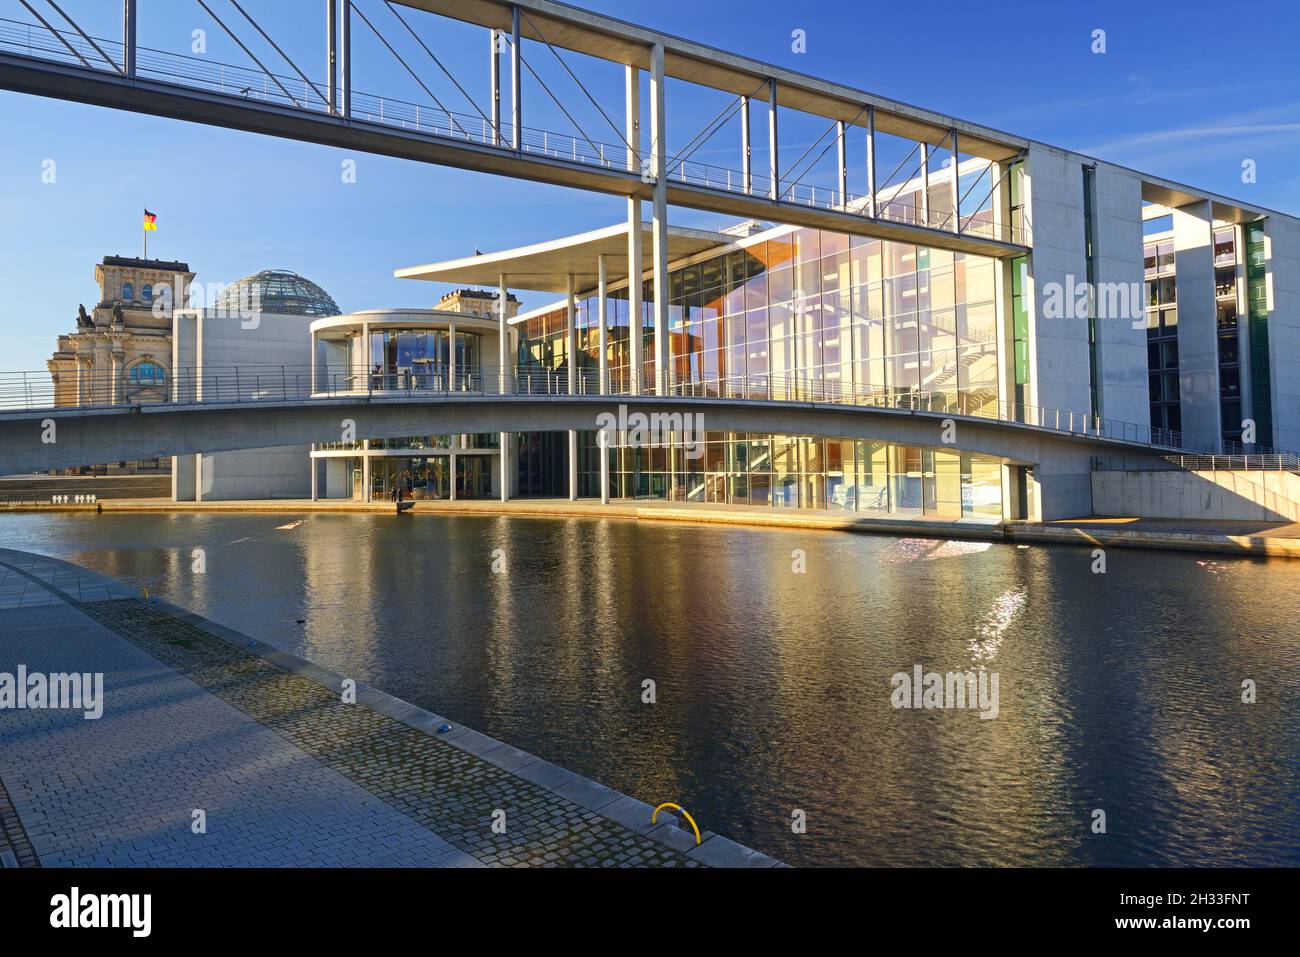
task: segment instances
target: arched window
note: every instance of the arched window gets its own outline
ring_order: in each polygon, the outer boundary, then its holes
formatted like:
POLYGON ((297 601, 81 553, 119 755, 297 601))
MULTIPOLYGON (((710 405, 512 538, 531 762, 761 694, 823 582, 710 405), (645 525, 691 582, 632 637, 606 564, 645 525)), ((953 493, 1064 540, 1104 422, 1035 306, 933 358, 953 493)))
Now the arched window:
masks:
POLYGON ((141 300, 144 302, 152 302, 152 285, 145 283, 141 289, 141 300))
POLYGON ((134 298, 134 289, 133 284, 129 282, 124 282, 122 288, 121 297, 123 301, 132 301, 134 298))
POLYGON ((136 363, 129 367, 127 374, 128 383, 132 386, 149 387, 159 387, 165 383, 165 370, 156 363, 145 360, 136 363))

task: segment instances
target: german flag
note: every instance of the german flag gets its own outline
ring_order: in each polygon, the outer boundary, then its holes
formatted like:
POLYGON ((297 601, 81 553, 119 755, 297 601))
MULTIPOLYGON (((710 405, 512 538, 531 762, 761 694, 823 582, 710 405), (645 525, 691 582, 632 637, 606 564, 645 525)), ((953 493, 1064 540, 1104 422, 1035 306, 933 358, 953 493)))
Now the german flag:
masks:
POLYGON ((143 227, 145 231, 156 231, 156 215, 147 210, 147 207, 144 211, 144 218, 143 227))

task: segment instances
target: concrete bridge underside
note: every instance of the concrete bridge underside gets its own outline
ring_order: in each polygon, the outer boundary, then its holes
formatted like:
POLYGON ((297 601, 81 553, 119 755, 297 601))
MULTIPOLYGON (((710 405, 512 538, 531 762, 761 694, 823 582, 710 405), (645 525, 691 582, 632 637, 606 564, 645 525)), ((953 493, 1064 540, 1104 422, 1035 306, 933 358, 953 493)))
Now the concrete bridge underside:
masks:
POLYGON ((469 433, 595 431, 602 413, 619 414, 619 408, 648 414, 697 414, 696 428, 717 431, 833 436, 982 454, 1033 468, 1035 517, 1045 520, 1090 514, 1092 457, 1121 454, 1135 465, 1156 465, 1162 452, 1145 445, 987 419, 900 410, 807 403, 643 397, 569 397, 483 396, 375 398, 359 396, 297 401, 264 401, 70 409, 0 415, 0 473, 13 474, 110 462, 340 441, 351 423, 355 439, 469 433), (944 442, 945 420, 952 419, 951 442, 944 442))

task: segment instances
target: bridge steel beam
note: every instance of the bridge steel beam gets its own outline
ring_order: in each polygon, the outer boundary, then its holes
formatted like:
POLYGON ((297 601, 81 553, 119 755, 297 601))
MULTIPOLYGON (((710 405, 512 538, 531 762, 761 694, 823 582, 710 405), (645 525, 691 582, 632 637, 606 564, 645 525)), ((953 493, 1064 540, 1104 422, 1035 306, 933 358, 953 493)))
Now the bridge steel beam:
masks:
POLYGON ((512 36, 511 51, 512 124, 512 148, 518 153, 522 148, 521 54, 520 8, 513 4, 511 18, 511 32, 512 36))
POLYGON ((663 67, 663 49, 661 45, 652 51, 651 64, 651 174, 654 179, 653 195, 652 246, 654 304, 654 348, 655 394, 668 395, 672 386, 668 321, 669 311, 668 270, 668 210, 666 164, 667 135, 666 122, 665 77, 663 67))
POLYGON ((137 0, 124 0, 123 39, 123 71, 126 77, 134 78, 136 74, 137 30, 137 0))
POLYGON ((307 400, 95 408, 0 414, 0 473, 9 474, 78 466, 103 461, 131 460, 337 441, 339 419, 355 420, 358 433, 376 439, 417 434, 463 434, 505 432, 590 430, 603 412, 618 418, 619 406, 649 414, 704 414, 709 430, 843 437, 990 455, 1010 464, 1032 465, 1043 519, 1078 517, 1090 513, 1092 457, 1105 453, 1122 454, 1133 467, 1158 467, 1165 452, 1140 443, 1076 435, 1032 426, 937 413, 779 401, 611 396, 485 396, 460 393, 453 396, 337 397, 307 400), (56 421, 58 442, 49 444, 42 440, 45 419, 56 421), (946 419, 957 422, 952 444, 944 441, 946 419))
MULTIPOLYGON (((642 217, 642 192, 629 193, 627 204, 628 230, 627 263, 629 279, 628 309, 630 384, 631 393, 638 396, 642 390, 643 362, 642 294, 643 256, 642 217)), ((647 178, 642 168, 640 118, 640 70, 629 65, 625 70, 625 102, 627 153, 627 172, 635 177, 645 187, 647 178)))
POLYGON ((490 45, 490 108, 493 145, 497 146, 501 144, 501 86, 500 65, 500 35, 496 29, 491 29, 489 33, 490 45))
MULTIPOLYGON (((653 199, 654 178, 640 168, 640 143, 629 136, 636 168, 620 169, 501 149, 490 144, 437 136, 361 119, 352 115, 349 4, 341 7, 340 42, 342 116, 138 78, 10 53, 0 53, 0 89, 263 134, 322 145, 629 197, 629 222, 639 221, 639 207, 633 211, 635 201, 653 199)), ((764 220, 1003 258, 1026 255, 1028 247, 975 235, 875 219, 842 210, 808 206, 691 184, 673 178, 667 185, 667 204, 764 220)), ((637 68, 628 67, 628 97, 637 97, 637 68)), ((630 117, 639 123, 635 109, 630 117)))
POLYGON ((341 11, 340 34, 340 72, 342 101, 341 106, 341 113, 344 118, 351 118, 351 102, 353 89, 352 76, 351 35, 351 0, 343 0, 341 11))
POLYGON ((330 112, 335 113, 338 109, 338 19, 337 0, 326 0, 327 34, 327 95, 330 112))

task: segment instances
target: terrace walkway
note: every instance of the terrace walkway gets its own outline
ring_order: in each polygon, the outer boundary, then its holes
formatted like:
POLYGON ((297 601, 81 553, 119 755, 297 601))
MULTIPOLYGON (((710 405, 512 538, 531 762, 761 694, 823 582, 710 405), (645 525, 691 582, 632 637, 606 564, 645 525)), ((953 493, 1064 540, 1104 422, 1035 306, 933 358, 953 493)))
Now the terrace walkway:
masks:
POLYGON ((445 719, 359 685, 356 705, 341 702, 339 677, 158 601, 148 606, 111 580, 55 559, 0 548, 0 673, 103 672, 105 709, 99 720, 85 720, 80 710, 0 710, 0 864, 11 866, 398 866, 773 866, 776 862, 706 831, 702 846, 671 817, 650 827, 651 807, 461 726, 436 735, 445 719), (206 833, 192 833, 193 811, 206 811, 206 833), (493 813, 505 810, 506 833, 493 833, 493 813))

